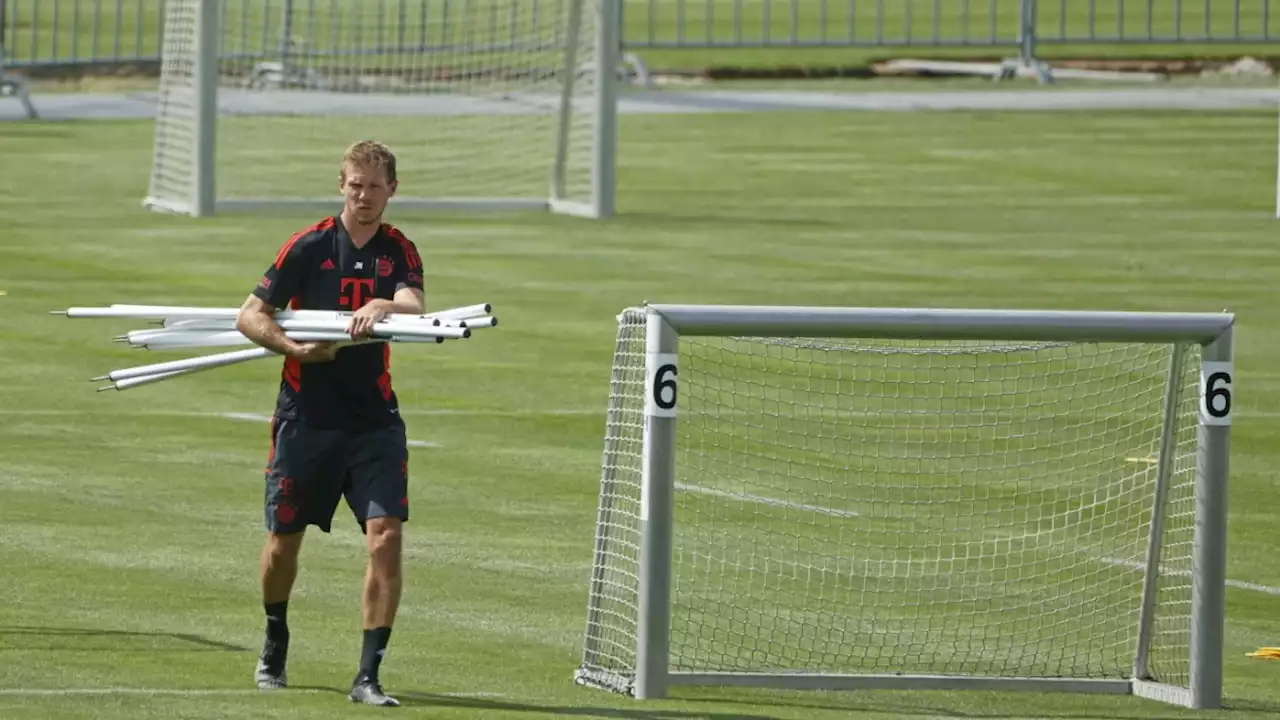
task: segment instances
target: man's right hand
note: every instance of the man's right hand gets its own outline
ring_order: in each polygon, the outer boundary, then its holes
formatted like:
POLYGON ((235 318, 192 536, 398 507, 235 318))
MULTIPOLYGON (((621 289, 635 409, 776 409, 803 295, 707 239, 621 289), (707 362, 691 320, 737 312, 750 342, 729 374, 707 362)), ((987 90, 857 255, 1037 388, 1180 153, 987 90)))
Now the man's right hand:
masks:
POLYGON ((328 341, 318 341, 316 342, 304 342, 298 343, 296 351, 289 354, 302 363, 321 363, 333 361, 340 347, 335 343, 328 341))

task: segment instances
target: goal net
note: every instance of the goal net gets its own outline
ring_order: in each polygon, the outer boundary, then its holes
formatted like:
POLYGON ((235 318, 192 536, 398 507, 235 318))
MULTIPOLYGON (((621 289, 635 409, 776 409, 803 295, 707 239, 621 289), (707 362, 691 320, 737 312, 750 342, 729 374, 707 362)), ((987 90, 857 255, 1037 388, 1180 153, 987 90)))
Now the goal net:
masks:
POLYGON ((612 372, 597 526, 580 683, 644 697, 661 697, 671 685, 725 684, 805 688, 988 688, 1133 693, 1184 705, 1213 707, 1220 695, 1227 424, 1230 410, 1230 315, 873 310, 652 306, 621 313, 612 372))
POLYGON ((378 139, 397 153, 400 186, 397 206, 467 210, 542 209, 589 217, 610 215, 613 206, 615 126, 616 0, 403 0, 393 3, 364 0, 170 0, 164 4, 164 40, 151 181, 145 205, 152 209, 199 215, 256 208, 339 207, 338 166, 343 149, 356 140, 378 139))

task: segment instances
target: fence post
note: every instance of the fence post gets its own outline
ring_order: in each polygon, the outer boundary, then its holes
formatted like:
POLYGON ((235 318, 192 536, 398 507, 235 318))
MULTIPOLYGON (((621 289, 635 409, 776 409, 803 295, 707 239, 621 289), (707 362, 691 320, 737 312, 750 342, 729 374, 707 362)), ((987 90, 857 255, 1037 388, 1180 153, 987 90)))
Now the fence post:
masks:
POLYGON ((1003 63, 999 77, 1003 79, 1016 77, 1019 68, 1028 68, 1034 71, 1039 82, 1044 84, 1053 83, 1053 76, 1048 64, 1037 59, 1037 22, 1038 0, 1021 0, 1018 37, 1019 56, 1016 61, 1010 59, 1003 63))
POLYGON ((292 42, 292 29, 293 0, 284 0, 282 7, 281 27, 278 47, 281 67, 282 83, 286 84, 292 76, 291 62, 292 42))
POLYGON ((1023 65, 1029 67, 1033 66, 1036 59, 1036 34, 1037 0, 1022 0, 1020 10, 1020 24, 1019 35, 1020 59, 1023 65))

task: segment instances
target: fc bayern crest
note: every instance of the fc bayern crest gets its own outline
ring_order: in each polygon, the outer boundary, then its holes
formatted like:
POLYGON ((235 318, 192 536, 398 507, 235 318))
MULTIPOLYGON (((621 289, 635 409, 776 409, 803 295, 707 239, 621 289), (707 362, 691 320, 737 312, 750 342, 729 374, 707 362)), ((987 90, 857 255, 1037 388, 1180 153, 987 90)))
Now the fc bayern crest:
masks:
POLYGON ((385 256, 380 256, 377 261, 377 272, 380 277, 386 277, 392 274, 394 266, 390 258, 385 256))

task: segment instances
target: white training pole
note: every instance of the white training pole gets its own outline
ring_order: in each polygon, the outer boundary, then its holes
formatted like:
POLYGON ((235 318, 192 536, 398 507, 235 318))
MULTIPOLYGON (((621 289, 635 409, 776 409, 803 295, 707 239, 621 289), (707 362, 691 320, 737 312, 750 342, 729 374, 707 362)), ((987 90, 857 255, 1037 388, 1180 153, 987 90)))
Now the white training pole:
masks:
POLYGON ((206 318, 190 318, 173 317, 164 319, 161 324, 163 329, 197 329, 202 330, 217 329, 226 330, 235 329, 236 321, 232 319, 206 318))
MULTIPOLYGON (((470 334, 467 328, 443 326, 433 326, 404 322, 379 322, 372 327, 371 333, 374 337, 399 336, 415 336, 427 338, 441 337, 446 338, 467 338, 470 334)), ((347 323, 333 323, 305 320, 286 320, 279 323, 282 328, 287 331, 346 332, 347 323)))
MULTIPOLYGON (((118 339, 129 342, 133 347, 144 347, 153 349, 180 347, 220 347, 251 343, 249 339, 237 330, 215 330, 203 331, 185 328, 178 329, 133 331, 118 339)), ((372 335, 361 340, 389 340, 397 342, 427 341, 442 341, 446 339, 464 339, 470 336, 470 327, 434 326, 424 327, 401 323, 393 324, 380 323, 373 328, 372 335)), ((307 321, 284 321, 286 336, 299 342, 314 341, 338 342, 353 339, 345 330, 346 325, 341 323, 315 323, 307 321)))
MULTIPOLYGON (((341 346, 382 342, 442 343, 447 339, 469 338, 473 329, 497 326, 497 318, 490 315, 492 306, 486 302, 422 314, 392 313, 373 326, 367 336, 353 339, 349 333, 353 314, 339 311, 302 310, 279 310, 273 315, 287 336, 299 342, 320 341, 333 342, 341 346)), ((139 348, 166 349, 252 345, 251 341, 236 329, 239 308, 120 304, 107 307, 73 307, 50 313, 75 318, 103 318, 149 320, 161 327, 131 331, 115 339, 139 348)), ((98 390, 133 388, 196 372, 278 354, 256 345, 245 349, 115 370, 94 380, 110 379, 114 384, 98 390)))
POLYGON ((420 317, 430 319, 437 319, 441 320, 454 319, 488 314, 492 309, 490 304, 486 303, 472 305, 426 313, 420 317))
MULTIPOLYGON (((188 306, 114 304, 108 307, 71 307, 64 310, 50 312, 73 318, 122 318, 163 320, 172 319, 237 319, 240 308, 223 308, 188 306)), ((446 319, 488 314, 492 308, 488 302, 444 309, 417 316, 402 314, 407 317, 417 317, 425 319, 446 319)), ((331 319, 350 317, 350 313, 334 311, 284 309, 277 312, 276 317, 302 318, 308 316, 331 319)))
MULTIPOLYGON (((413 315, 390 314, 382 322, 398 325, 403 324, 416 324, 426 327, 440 326, 477 328, 484 327, 493 327, 497 325, 497 318, 492 316, 474 316, 440 319, 413 315)), ((156 332, 163 330, 235 330, 234 320, 207 318, 170 318, 163 321, 163 326, 149 331, 156 332)), ((336 319, 304 317, 292 320, 298 322, 324 322, 337 321, 348 322, 349 318, 345 317, 336 319)), ((290 318, 278 317, 276 322, 281 323, 291 322, 290 318)))
POLYGON ((194 357, 139 366, 112 371, 107 375, 93 378, 94 381, 109 380, 116 381, 149 375, 166 373, 200 367, 218 367, 275 355, 275 353, 265 348, 257 347, 249 349, 233 351, 211 355, 194 357))
POLYGON ((234 321, 238 314, 238 309, 230 308, 205 308, 170 306, 115 306, 111 307, 72 307, 62 311, 56 311, 50 314, 64 314, 70 318, 106 318, 163 320, 172 318, 189 319, 194 318, 217 319, 229 319, 234 321))
POLYGON ((107 386, 100 387, 97 391, 100 392, 107 390, 123 390, 160 381, 174 377, 189 374, 195 370, 187 369, 189 370, 172 371, 167 373, 160 373, 133 378, 119 381, 107 386))
MULTIPOLYGON (((174 347, 212 347, 228 345, 251 343, 251 340, 238 331, 233 330, 213 331, 184 330, 180 331, 133 331, 123 338, 133 346, 174 347)), ((352 338, 344 332, 311 330, 313 331, 287 331, 285 335, 299 342, 310 341, 339 341, 352 338)))
POLYGON ((185 331, 139 336, 130 336, 129 343, 135 347, 142 347, 154 349, 164 348, 222 347, 248 344, 252 342, 238 331, 207 332, 185 331))

